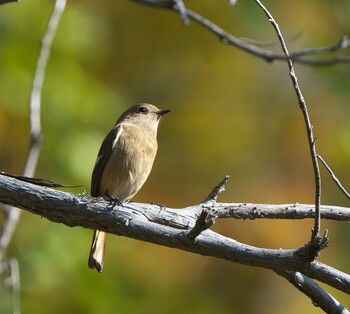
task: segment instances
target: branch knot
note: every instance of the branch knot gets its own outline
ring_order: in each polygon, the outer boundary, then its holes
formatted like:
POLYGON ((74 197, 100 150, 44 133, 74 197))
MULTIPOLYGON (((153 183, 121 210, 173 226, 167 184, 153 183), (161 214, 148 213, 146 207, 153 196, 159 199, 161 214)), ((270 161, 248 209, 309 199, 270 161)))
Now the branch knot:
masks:
POLYGON ((328 236, 328 230, 326 230, 323 237, 317 236, 312 239, 302 247, 300 248, 296 251, 296 255, 303 261, 313 261, 318 257, 321 250, 324 249, 329 246, 330 242, 328 236))

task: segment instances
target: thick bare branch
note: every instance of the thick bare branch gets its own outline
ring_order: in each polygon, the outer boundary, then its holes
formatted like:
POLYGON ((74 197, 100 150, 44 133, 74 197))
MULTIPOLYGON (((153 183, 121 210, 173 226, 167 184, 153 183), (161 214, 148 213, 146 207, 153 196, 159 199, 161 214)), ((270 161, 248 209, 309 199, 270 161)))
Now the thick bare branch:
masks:
POLYGON ((20 207, 26 210, 55 222, 59 222, 71 227, 78 226, 106 231, 113 234, 125 236, 149 242, 195 253, 229 260, 233 262, 276 270, 298 271, 312 278, 319 280, 345 292, 350 293, 350 276, 314 260, 312 255, 309 260, 302 260, 299 255, 299 249, 291 250, 259 248, 241 243, 209 230, 205 230, 197 237, 195 242, 187 238, 189 230, 194 227, 198 216, 204 205, 200 204, 183 209, 172 209, 150 204, 129 203, 111 208, 110 204, 102 199, 93 199, 27 183, 10 177, 0 175, 0 202, 20 207))
MULTIPOLYGON (((299 219, 314 218, 315 216, 314 205, 300 204, 299 203, 293 204, 262 204, 240 203, 216 203, 215 207, 218 211, 218 218, 224 218, 247 219, 251 220, 264 218, 267 219, 299 219)), ((344 207, 321 205, 321 215, 322 219, 336 220, 341 221, 350 221, 350 208, 344 207)))

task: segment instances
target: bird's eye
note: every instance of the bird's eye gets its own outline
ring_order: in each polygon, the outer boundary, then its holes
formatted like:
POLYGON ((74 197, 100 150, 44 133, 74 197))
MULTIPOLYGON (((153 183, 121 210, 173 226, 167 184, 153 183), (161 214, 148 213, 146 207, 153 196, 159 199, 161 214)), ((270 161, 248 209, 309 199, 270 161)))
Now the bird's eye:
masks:
POLYGON ((141 107, 138 108, 138 112, 141 113, 147 113, 148 111, 146 107, 141 106, 141 107))

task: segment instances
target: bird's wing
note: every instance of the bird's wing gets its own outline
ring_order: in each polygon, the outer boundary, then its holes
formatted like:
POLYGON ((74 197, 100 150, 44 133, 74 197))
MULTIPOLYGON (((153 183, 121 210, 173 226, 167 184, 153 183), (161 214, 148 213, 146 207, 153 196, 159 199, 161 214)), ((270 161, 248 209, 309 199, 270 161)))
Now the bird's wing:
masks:
POLYGON ((91 196, 95 197, 98 196, 99 186, 104 169, 110 157, 114 147, 119 137, 122 130, 121 126, 117 124, 108 134, 104 140, 99 151, 95 164, 92 175, 91 186, 91 196))

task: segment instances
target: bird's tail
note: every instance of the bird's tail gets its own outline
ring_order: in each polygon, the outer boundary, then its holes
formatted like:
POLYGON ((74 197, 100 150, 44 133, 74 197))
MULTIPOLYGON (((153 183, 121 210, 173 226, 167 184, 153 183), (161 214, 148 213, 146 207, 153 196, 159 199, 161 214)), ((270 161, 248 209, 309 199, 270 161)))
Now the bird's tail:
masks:
POLYGON ((91 269, 96 268, 98 272, 102 272, 103 268, 104 255, 106 238, 107 235, 106 232, 95 230, 94 232, 90 253, 89 258, 88 265, 91 269))

